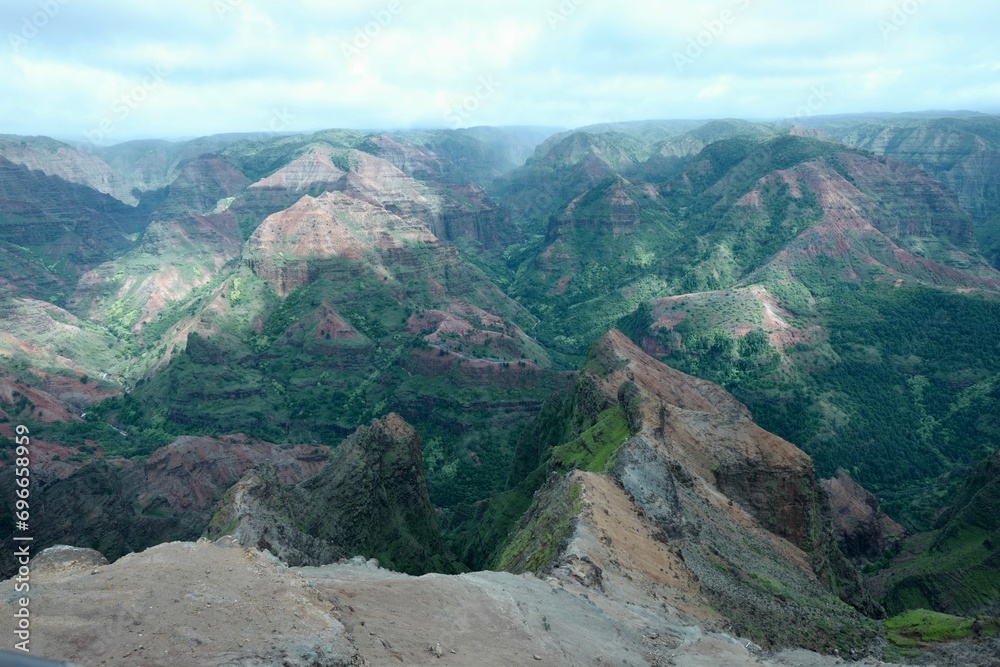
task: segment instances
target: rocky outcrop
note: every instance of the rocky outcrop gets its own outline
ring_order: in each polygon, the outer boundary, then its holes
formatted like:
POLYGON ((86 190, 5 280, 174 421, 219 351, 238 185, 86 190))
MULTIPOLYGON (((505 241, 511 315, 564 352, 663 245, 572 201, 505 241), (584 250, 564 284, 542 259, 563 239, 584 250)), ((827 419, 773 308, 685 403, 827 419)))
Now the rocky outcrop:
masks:
MULTIPOLYGON (((87 664, 213 667, 260 665, 359 667, 366 665, 479 665, 486 667, 517 665, 730 665, 734 667, 834 667, 848 664, 839 659, 799 650, 764 654, 752 642, 643 614, 630 605, 575 594, 559 582, 495 572, 414 578, 385 570, 359 559, 326 566, 289 569, 267 553, 234 547, 232 541, 164 544, 105 566, 97 554, 42 553, 33 564, 31 588, 31 654, 87 664)), ((15 581, 0 582, 0 613, 10 617, 16 612, 15 581)))
POLYGON ((366 144, 366 148, 379 158, 388 162, 409 177, 425 181, 441 181, 445 175, 446 165, 444 161, 431 150, 425 147, 396 141, 384 134, 368 137, 366 144))
POLYGON ((268 217, 292 206, 305 195, 318 196, 325 192, 343 189, 343 179, 346 174, 336 163, 335 152, 330 146, 315 145, 307 148, 305 152, 270 175, 252 184, 231 204, 230 209, 239 219, 245 234, 249 235, 268 217))
POLYGON ((888 548, 895 547, 905 534, 904 528, 880 511, 878 500, 874 495, 855 482, 845 471, 840 470, 835 478, 820 481, 829 498, 835 536, 844 553, 858 565, 879 560, 888 548))
MULTIPOLYGON (((657 609, 665 599, 682 614, 713 627, 731 627, 763 644, 804 646, 825 651, 868 651, 876 635, 875 624, 844 606, 839 597, 870 615, 883 613, 862 587, 860 577, 836 547, 826 496, 816 480, 811 460, 803 451, 756 426, 746 408, 717 385, 685 375, 650 358, 621 333, 613 330, 593 346, 576 392, 602 393, 604 400, 587 400, 593 405, 618 406, 628 432, 601 471, 588 462, 579 465, 590 472, 573 472, 573 483, 550 480, 503 549, 499 564, 518 570, 524 567, 559 578, 570 585, 599 590, 610 597, 657 609)), ((578 441, 599 444, 600 434, 592 429, 578 441)))
POLYGON ((312 282, 320 271, 328 272, 337 268, 349 275, 363 270, 364 264, 386 273, 392 273, 382 267, 384 261, 392 259, 403 265, 415 263, 408 245, 435 244, 437 240, 426 227, 406 221, 383 208, 339 192, 329 192, 314 198, 306 196, 291 208, 271 216, 260 225, 249 240, 244 251, 244 262, 260 277, 271 284, 279 294, 286 295, 295 289, 312 282))
POLYGON ((419 438, 413 428, 397 415, 391 414, 359 429, 335 449, 328 465, 319 473, 293 487, 281 484, 271 468, 253 470, 220 501, 208 533, 212 538, 231 533, 243 546, 266 549, 292 565, 319 565, 347 555, 374 558, 396 570, 417 573, 446 570, 451 568, 444 551, 434 509, 427 494, 419 438))
MULTIPOLYGON (((42 552, 32 563, 30 654, 91 665, 209 666, 264 665, 354 667, 369 664, 356 650, 338 614, 305 579, 287 570, 268 555, 203 543, 168 543, 122 559, 109 566, 98 554, 68 553, 60 547, 42 552)), ((13 614, 15 597, 13 581, 0 585, 1 606, 13 614)))

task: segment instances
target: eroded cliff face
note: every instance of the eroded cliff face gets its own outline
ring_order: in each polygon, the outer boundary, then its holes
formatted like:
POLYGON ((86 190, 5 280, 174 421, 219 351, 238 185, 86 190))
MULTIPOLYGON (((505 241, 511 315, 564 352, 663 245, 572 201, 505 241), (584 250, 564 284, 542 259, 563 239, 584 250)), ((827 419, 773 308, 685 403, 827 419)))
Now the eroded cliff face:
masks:
POLYGON ((360 429, 336 448, 324 470, 295 486, 280 483, 272 468, 252 469, 220 502, 209 530, 210 538, 231 534, 244 546, 268 550, 292 565, 322 565, 342 557, 359 556, 374 558, 396 570, 414 573, 449 570, 453 567, 444 551, 435 513, 426 489, 419 438, 415 430, 396 414, 390 414, 360 429))
POLYGON ((21 165, 28 169, 71 183, 87 186, 99 192, 109 195, 130 206, 135 206, 138 202, 138 198, 128 185, 125 179, 99 157, 84 153, 60 142, 44 137, 8 137, 0 137, 0 156, 13 163, 21 165))
POLYGON ((384 276, 401 276, 418 265, 418 260, 410 246, 437 245, 437 240, 426 227, 403 219, 372 203, 337 192, 328 192, 314 198, 307 196, 288 209, 271 216, 261 224, 250 239, 244 252, 244 260, 256 274, 269 283, 283 296, 313 281, 319 271, 330 272, 338 269, 347 275, 360 275, 361 265, 368 265, 384 276))
POLYGON ((384 137, 374 137, 368 146, 377 156, 366 151, 337 149, 321 144, 310 145, 303 154, 272 174, 252 184, 232 202, 232 210, 240 219, 244 229, 251 232, 272 215, 290 208, 305 196, 315 198, 326 193, 341 192, 340 206, 350 209, 352 199, 402 219, 408 225, 418 227, 444 241, 470 241, 479 243, 488 250, 498 252, 508 243, 518 238, 516 227, 501 219, 498 208, 481 187, 469 183, 448 181, 443 174, 442 160, 432 152, 422 147, 398 144, 384 137))
POLYGON ((906 533, 903 527, 881 512, 877 498, 854 481, 846 472, 841 470, 835 478, 820 481, 830 500, 836 539, 846 555, 858 564, 877 561, 885 553, 886 549, 895 548, 906 533))
POLYGON ((601 471, 573 472, 569 479, 554 475, 541 491, 504 551, 500 562, 514 570, 545 572, 582 588, 600 589, 613 599, 630 600, 654 613, 663 603, 711 627, 727 627, 766 645, 797 645, 825 651, 863 651, 875 638, 875 624, 841 602, 842 598, 870 616, 883 613, 862 588, 859 576, 836 547, 826 495, 816 480, 810 458, 798 448, 756 426, 746 408, 718 386, 675 371, 647 356, 622 334, 614 330, 593 346, 584 374, 603 393, 605 405, 617 405, 624 413, 630 433, 601 471))
MULTIPOLYGON (((139 211, 109 195, 89 187, 6 159, 0 150, 0 237, 0 241, 13 264, 12 271, 4 276, 27 294, 45 296, 51 299, 55 294, 46 294, 46 283, 72 282, 84 271, 133 246, 132 235, 143 230, 146 221, 139 211)), ((9 258, 0 256, 6 265, 9 258)))

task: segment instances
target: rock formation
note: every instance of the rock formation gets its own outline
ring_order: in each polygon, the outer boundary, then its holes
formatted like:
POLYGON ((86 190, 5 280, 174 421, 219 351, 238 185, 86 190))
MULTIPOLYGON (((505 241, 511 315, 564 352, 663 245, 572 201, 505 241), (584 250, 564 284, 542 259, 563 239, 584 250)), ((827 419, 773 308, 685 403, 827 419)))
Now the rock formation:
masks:
POLYGON ((684 375, 652 359, 616 330, 594 344, 584 374, 604 395, 604 405, 619 406, 631 432, 600 472, 574 472, 570 478, 551 477, 500 556, 501 567, 547 573, 586 589, 601 589, 610 597, 655 610, 665 601, 706 624, 732 628, 763 644, 807 646, 819 650, 863 651, 875 636, 875 624, 842 604, 841 597, 868 615, 882 613, 861 586, 860 578, 835 545, 827 500, 815 477, 810 458, 796 447, 756 426, 745 407, 716 385, 684 375))
POLYGON ((346 556, 374 558, 396 570, 417 573, 446 570, 452 567, 445 555, 434 511, 426 490, 419 438, 413 428, 397 415, 390 414, 361 428, 336 448, 324 470, 293 487, 279 482, 272 468, 254 469, 229 491, 218 506, 208 533, 212 538, 231 533, 241 545, 270 551, 291 565, 321 565, 346 556))
POLYGON ((904 528, 880 511, 878 500, 874 495, 855 482, 845 471, 841 470, 835 478, 820 481, 830 500, 835 535, 845 554, 858 564, 877 561, 887 549, 896 545, 906 532, 904 528))
MULTIPOLYGON (((164 544, 104 566, 98 553, 77 550, 45 552, 35 560, 32 577, 32 654, 89 665, 171 667, 229 667, 259 665, 346 667, 405 665, 443 665, 496 667, 514 665, 617 665, 639 667, 666 665, 757 667, 834 667, 848 664, 838 658, 798 650, 765 654, 751 642, 648 615, 623 602, 613 602, 592 591, 589 596, 576 595, 558 582, 497 572, 415 578, 384 570, 361 559, 326 566, 290 569, 269 554, 237 547, 230 537, 216 542, 164 544)), ((0 582, 0 614, 14 614, 14 581, 0 582)))

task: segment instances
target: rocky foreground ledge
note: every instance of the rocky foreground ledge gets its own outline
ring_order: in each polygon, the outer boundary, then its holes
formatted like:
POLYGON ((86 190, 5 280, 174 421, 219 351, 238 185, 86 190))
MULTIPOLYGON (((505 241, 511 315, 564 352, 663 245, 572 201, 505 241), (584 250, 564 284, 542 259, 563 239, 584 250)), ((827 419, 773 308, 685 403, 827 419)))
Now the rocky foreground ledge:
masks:
MULTIPOLYGON (((127 556, 110 565, 98 552, 66 547, 52 547, 34 559, 31 579, 32 655, 94 667, 107 665, 304 667, 378 665, 604 665, 627 666, 682 665, 758 665, 815 667, 846 664, 838 659, 803 651, 787 651, 767 656, 747 641, 635 615, 626 605, 604 600, 598 605, 586 596, 567 591, 556 581, 496 572, 412 577, 380 569, 375 562, 360 559, 319 567, 289 569, 269 553, 240 548, 228 537, 217 542, 169 543, 127 556)), ((11 619, 18 596, 12 580, 0 584, 0 614, 11 619)))

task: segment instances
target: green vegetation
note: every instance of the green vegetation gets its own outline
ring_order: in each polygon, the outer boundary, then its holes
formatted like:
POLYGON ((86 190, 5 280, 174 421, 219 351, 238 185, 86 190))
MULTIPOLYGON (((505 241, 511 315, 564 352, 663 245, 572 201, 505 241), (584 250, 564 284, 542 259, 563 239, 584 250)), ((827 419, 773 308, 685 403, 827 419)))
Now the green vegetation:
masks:
POLYGON ((934 531, 913 536, 904 543, 902 552, 896 560, 886 564, 881 576, 885 582, 885 606, 891 614, 919 608, 928 608, 951 613, 969 615, 998 612, 997 601, 1000 596, 1000 484, 1000 453, 991 459, 977 466, 958 492, 953 504, 940 515, 934 531))
MULTIPOLYGON (((33 390, 73 378, 86 390, 123 388, 124 394, 87 409, 82 422, 44 426, 47 439, 74 446, 91 439, 109 455, 141 458, 178 435, 242 433, 260 439, 335 444, 363 423, 396 410, 421 434, 427 487, 442 516, 447 544, 468 567, 544 568, 568 530, 577 500, 551 473, 609 470, 635 416, 627 395, 609 403, 586 378, 562 394, 572 380, 557 370, 577 368, 594 340, 615 325, 637 342, 655 346, 674 367, 725 386, 751 408, 757 422, 810 452, 821 476, 843 467, 880 497, 884 509, 913 529, 935 530, 906 544, 906 567, 885 558, 875 566, 890 579, 886 603, 893 612, 923 606, 973 613, 997 595, 997 497, 987 469, 974 466, 994 452, 1000 439, 1000 302, 957 292, 990 273, 975 257, 967 217, 945 198, 919 196, 923 180, 875 183, 873 155, 829 141, 796 136, 779 126, 722 121, 699 126, 679 122, 611 132, 570 132, 550 138, 523 167, 492 183, 495 174, 514 167, 516 140, 481 140, 490 130, 410 132, 390 135, 416 152, 401 157, 382 136, 344 130, 204 143, 252 183, 318 146, 330 151, 336 167, 349 171, 369 155, 390 157, 437 196, 448 197, 498 234, 489 248, 469 237, 442 251, 390 233, 400 246, 359 258, 304 258, 309 284, 282 297, 256 275, 260 258, 247 251, 223 267, 210 235, 249 238, 266 216, 327 188, 262 193, 182 180, 146 195, 134 211, 75 185, 0 215, 0 273, 22 295, 58 303, 95 323, 75 322, 69 315, 2 298, 4 332, 42 347, 44 354, 28 356, 17 344, 0 341, 0 367, 33 390), (853 230, 831 246, 807 234, 834 212, 816 180, 850 184, 853 207, 893 242, 853 230), (173 219, 220 199, 230 207, 218 230, 161 236, 173 219), (143 324, 152 280, 170 303, 143 324), (946 272, 897 259, 892 244, 948 268, 946 272), (544 488, 559 511, 529 513, 534 494, 544 488), (532 337, 465 313, 465 305, 479 307, 532 337), (495 202, 479 210, 468 182, 489 186, 495 202), (775 337, 770 304, 790 325, 775 337), (443 315, 453 319, 435 339, 430 338, 443 315), (66 213, 83 203, 87 221, 66 213), (958 494, 954 509, 939 513, 958 494)), ((983 251, 996 263, 1000 226, 988 185, 958 178, 971 146, 1000 146, 996 119, 901 119, 886 152, 904 156, 915 127, 962 137, 959 148, 922 165, 948 184, 974 183, 955 191, 973 215, 983 251)), ((831 132, 863 147, 887 129, 880 121, 831 132)), ((782 580, 764 573, 745 582, 760 594, 791 597, 782 580)), ((3 410, 34 427, 39 407, 21 393, 3 410)), ((185 148, 160 148, 157 159, 176 162, 185 148)), ((585 369, 604 372, 607 360, 587 359, 585 369)), ((164 186, 181 166, 175 164, 156 177, 164 186)), ((147 150, 131 147, 125 163, 134 164, 147 150)))
POLYGON ((897 647, 911 647, 928 642, 938 642, 961 639, 972 636, 975 620, 919 609, 900 614, 886 621, 887 638, 897 647))
POLYGON ((599 415, 595 424, 573 440, 552 449, 550 464, 556 470, 565 472, 576 469, 592 472, 607 472, 614 462, 613 455, 630 436, 629 426, 622 407, 614 407, 603 412, 599 415))
POLYGON ((524 515, 517 530, 511 537, 495 563, 497 569, 518 574, 525 572, 541 573, 555 562, 567 540, 571 537, 577 515, 582 508, 580 497, 582 490, 582 482, 570 484, 564 478, 555 478, 536 495, 531 506, 524 515))
POLYGON ((674 350, 664 360, 678 369, 720 383, 745 403, 761 426, 797 444, 813 457, 820 476, 832 476, 839 466, 849 471, 855 479, 878 493, 886 511, 914 528, 929 529, 935 512, 956 490, 967 467, 995 451, 1000 423, 1000 302, 928 288, 843 283, 831 287, 811 286, 817 296, 814 312, 800 315, 799 321, 820 326, 825 333, 786 348, 783 361, 759 330, 736 340, 724 331, 706 327, 709 315, 692 314, 671 330, 681 343, 655 329, 652 336, 674 350))
POLYGON ((508 549, 513 531, 550 475, 556 471, 568 472, 574 469, 603 471, 613 465, 615 451, 627 440, 629 433, 627 421, 623 409, 610 403, 589 376, 582 376, 571 393, 551 395, 543 404, 537 416, 526 427, 517 438, 503 491, 476 504, 458 504, 446 514, 442 526, 446 544, 466 566, 476 570, 497 565, 501 551, 508 549))

